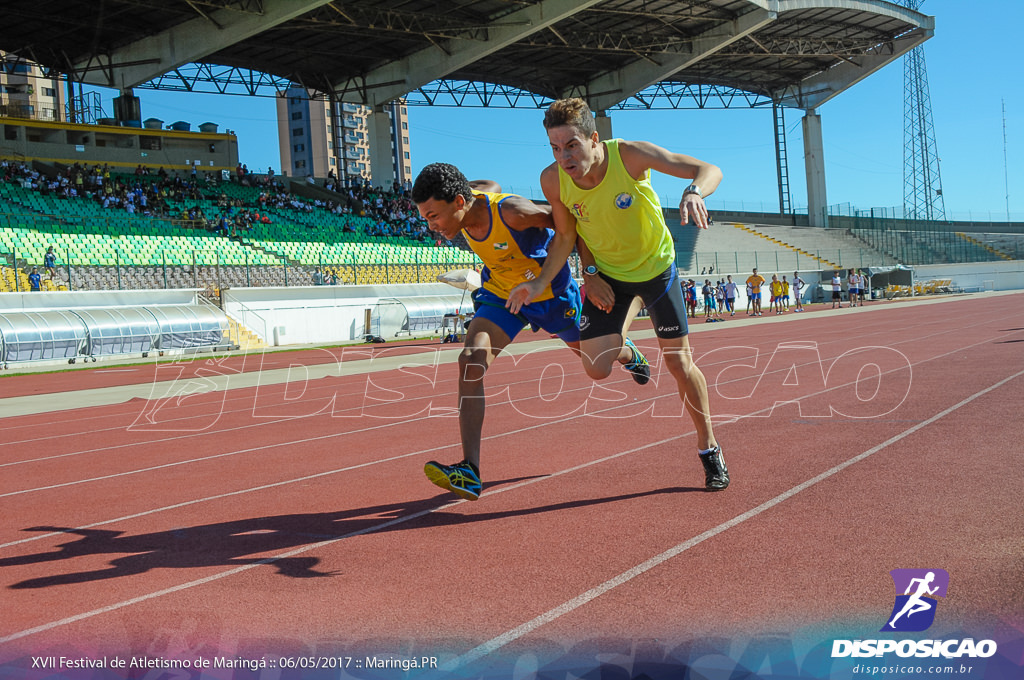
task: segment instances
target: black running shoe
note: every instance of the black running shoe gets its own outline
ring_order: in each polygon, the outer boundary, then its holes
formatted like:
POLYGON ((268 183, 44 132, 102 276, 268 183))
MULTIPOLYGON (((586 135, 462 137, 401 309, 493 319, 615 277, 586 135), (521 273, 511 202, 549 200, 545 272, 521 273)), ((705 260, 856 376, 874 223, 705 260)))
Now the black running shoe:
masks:
POLYGON ((720 446, 716 446, 707 453, 698 454, 705 470, 706 482, 706 489, 709 491, 716 491, 723 490, 728 487, 730 481, 720 446))
POLYGON ((633 354, 633 358, 631 362, 624 364, 624 368, 631 373, 633 380, 640 385, 646 385, 650 379, 650 366, 648 360, 634 343, 627 337, 624 342, 625 346, 629 348, 633 354))

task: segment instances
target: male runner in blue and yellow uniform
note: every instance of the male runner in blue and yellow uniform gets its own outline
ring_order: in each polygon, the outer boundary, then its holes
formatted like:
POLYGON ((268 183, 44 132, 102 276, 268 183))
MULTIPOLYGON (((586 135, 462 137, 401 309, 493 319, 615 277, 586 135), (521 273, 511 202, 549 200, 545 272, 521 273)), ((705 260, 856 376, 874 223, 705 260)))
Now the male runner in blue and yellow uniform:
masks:
MULTIPOLYGON (((411 197, 431 228, 451 241, 461 230, 471 247, 483 262, 482 287, 473 293, 475 314, 468 327, 464 347, 459 358, 459 416, 464 460, 451 466, 431 461, 425 465, 425 474, 435 484, 471 501, 478 498, 482 487, 479 471, 481 434, 485 409, 483 376, 493 360, 525 325, 556 335, 579 354, 580 291, 567 266, 567 253, 561 256, 548 283, 538 289, 535 299, 511 312, 507 307, 508 293, 519 284, 537 277, 547 260, 549 243, 554 233, 550 207, 538 205, 520 196, 476 190, 455 166, 438 162, 425 167, 414 183, 411 197)), ((621 361, 637 383, 646 385, 650 376, 647 360, 627 338, 621 361)), ((494 188, 493 182, 474 183, 494 188)))
MULTIPOLYGON (((691 180, 680 201, 681 222, 685 226, 692 219, 699 228, 708 228, 708 213, 702 197, 715 191, 723 175, 715 165, 641 141, 599 140, 594 116, 581 98, 555 101, 545 113, 544 125, 556 161, 541 173, 541 189, 551 205, 556 234, 549 248, 549 261, 567 256, 576 237, 588 292, 581 318, 581 351, 585 370, 592 378, 602 379, 611 372, 610 358, 622 341, 621 330, 635 296, 641 297, 652 319, 666 365, 678 385, 679 394, 696 428, 698 452, 705 471, 705 489, 712 491, 725 489, 729 483, 728 471, 713 432, 706 379, 694 362, 688 339, 686 312, 675 266, 673 241, 650 181, 651 170, 691 180)), ((533 301, 555 272, 546 265, 536 280, 519 285, 509 296, 510 309, 533 301)))

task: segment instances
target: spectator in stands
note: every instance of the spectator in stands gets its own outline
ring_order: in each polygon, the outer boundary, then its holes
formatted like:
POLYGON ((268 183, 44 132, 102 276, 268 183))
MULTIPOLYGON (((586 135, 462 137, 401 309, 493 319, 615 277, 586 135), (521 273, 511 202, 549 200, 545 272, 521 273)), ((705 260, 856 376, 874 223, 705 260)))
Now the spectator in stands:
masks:
POLYGON ((56 273, 56 255, 54 251, 54 246, 50 245, 48 248, 44 256, 44 267, 47 271, 51 281, 56 273))
POLYGON ((324 277, 320 267, 315 267, 312 277, 312 282, 314 286, 319 286, 324 285, 324 277))
POLYGON ((33 267, 31 272, 28 277, 31 291, 36 292, 40 292, 41 281, 41 277, 38 271, 38 267, 33 267))

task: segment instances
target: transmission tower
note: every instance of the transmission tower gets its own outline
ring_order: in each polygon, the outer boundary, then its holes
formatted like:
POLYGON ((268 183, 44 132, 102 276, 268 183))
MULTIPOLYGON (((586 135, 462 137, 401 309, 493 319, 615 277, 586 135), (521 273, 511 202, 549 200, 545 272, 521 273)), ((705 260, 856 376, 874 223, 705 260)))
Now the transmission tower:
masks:
MULTIPOLYGON (((938 157, 923 45, 914 48, 905 57, 904 148, 904 212, 906 218, 933 221, 946 221, 938 157)), ((910 9, 917 10, 924 0, 901 0, 902 4, 910 9)))

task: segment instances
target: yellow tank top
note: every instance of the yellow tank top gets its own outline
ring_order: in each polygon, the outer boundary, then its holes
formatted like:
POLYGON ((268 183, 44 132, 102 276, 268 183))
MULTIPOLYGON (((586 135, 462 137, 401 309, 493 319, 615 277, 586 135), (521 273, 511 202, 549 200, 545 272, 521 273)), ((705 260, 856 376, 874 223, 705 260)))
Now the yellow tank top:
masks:
POLYGON ((577 220, 577 231, 592 252, 599 270, 615 279, 631 282, 647 281, 664 272, 674 260, 674 243, 663 216, 659 200, 651 184, 649 169, 639 181, 631 177, 622 162, 618 147, 620 139, 604 140, 609 165, 600 185, 588 190, 580 188, 559 166, 560 199, 577 220))
MULTIPOLYGON (((490 225, 486 236, 478 241, 466 231, 465 236, 471 248, 480 258, 484 265, 481 275, 483 288, 503 298, 507 298, 512 289, 519 284, 537 278, 547 255, 547 247, 554 233, 551 229, 531 228, 520 231, 509 229, 501 215, 501 203, 511 194, 480 192, 473 192, 476 198, 487 202, 490 213, 490 225)), ((569 282, 569 270, 566 264, 535 301, 552 300, 556 291, 560 294, 569 282)))

